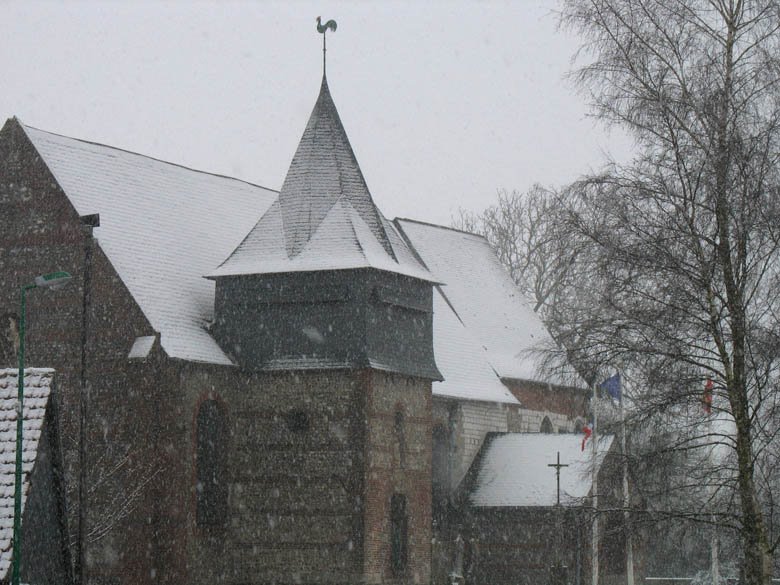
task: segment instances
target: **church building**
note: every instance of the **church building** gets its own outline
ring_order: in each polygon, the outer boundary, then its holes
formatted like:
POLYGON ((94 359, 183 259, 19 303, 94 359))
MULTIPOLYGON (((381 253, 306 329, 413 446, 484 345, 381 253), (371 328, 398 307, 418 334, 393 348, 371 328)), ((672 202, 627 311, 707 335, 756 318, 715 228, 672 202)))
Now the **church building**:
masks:
MULTIPOLYGON (((535 460, 554 461, 556 449, 576 454, 589 407, 585 385, 542 373, 536 349, 552 341, 481 236, 408 219, 387 220, 375 205, 323 76, 319 95, 279 192, 232 178, 206 173, 116 148, 43 131, 11 117, 0 132, 0 312, 18 320, 18 290, 38 275, 63 270, 74 276, 70 286, 57 291, 32 291, 27 304, 27 364, 50 371, 56 380, 58 500, 72 548, 63 554, 74 582, 102 584, 268 584, 489 582, 485 552, 497 549, 480 536, 480 506, 504 505, 483 495, 501 466, 484 467, 503 436, 517 446, 542 433, 556 440, 534 442, 535 460)), ((13 367, 17 360, 12 344, 0 344, 0 367, 13 367)), ((571 496, 584 506, 588 487, 571 496)), ((505 504, 515 510, 526 500, 517 496, 505 504)), ((553 471, 542 483, 555 493, 553 471)), ((530 483, 506 487, 516 496, 530 483)))

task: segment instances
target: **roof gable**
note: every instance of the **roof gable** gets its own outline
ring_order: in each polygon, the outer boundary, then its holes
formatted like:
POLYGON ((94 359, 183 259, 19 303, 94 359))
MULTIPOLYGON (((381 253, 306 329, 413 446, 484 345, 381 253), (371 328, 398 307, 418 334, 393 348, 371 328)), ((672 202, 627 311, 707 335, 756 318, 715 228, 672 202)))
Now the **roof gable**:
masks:
MULTIPOLYGON (((203 278, 236 247, 276 198, 277 192, 239 180, 198 171, 119 149, 50 133, 27 126, 21 126, 79 215, 100 213, 101 225, 93 230, 99 245, 155 331, 159 331, 161 346, 170 357, 221 364, 232 363, 204 328, 213 318, 214 283, 203 278)), ((128 338, 128 349, 133 340, 128 338)))
MULTIPOLYGON (((209 274, 210 278, 225 276, 371 268, 402 274, 424 280, 431 280, 431 275, 413 258, 396 233, 394 240, 388 239, 388 243, 397 251, 396 256, 407 261, 399 262, 388 255, 360 214, 346 199, 340 198, 332 205, 307 242, 297 255, 289 257, 284 245, 282 209, 280 202, 275 202, 231 255, 215 270, 209 274)), ((392 225, 387 222, 388 231, 394 231, 392 225)))

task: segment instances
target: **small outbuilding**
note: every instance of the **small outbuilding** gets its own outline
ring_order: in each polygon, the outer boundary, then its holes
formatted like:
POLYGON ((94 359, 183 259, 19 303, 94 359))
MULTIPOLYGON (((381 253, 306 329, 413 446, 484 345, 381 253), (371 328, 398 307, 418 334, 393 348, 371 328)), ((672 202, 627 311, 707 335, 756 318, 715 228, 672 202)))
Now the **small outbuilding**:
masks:
MULTIPOLYGON (((53 397, 54 373, 53 369, 31 368, 24 371, 24 406, 22 458, 21 582, 37 585, 62 585, 72 582, 66 534, 64 500, 61 488, 56 416, 53 397)), ((15 478, 18 378, 18 369, 0 369, 0 583, 10 583, 12 574, 15 478)))

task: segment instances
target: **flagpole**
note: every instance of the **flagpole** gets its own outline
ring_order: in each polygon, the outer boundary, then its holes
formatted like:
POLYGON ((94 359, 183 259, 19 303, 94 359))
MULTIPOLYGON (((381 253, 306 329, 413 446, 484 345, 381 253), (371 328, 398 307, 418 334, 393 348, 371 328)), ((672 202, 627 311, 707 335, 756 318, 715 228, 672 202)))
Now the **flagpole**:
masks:
POLYGON ((623 398, 623 394, 621 390, 620 399, 620 413, 622 429, 623 474, 624 510, 624 518, 626 534, 626 565, 627 585, 634 585, 633 547, 632 542, 632 532, 630 524, 630 516, 629 512, 630 506, 630 498, 628 478, 628 460, 625 416, 623 398))
POLYGON ((594 383, 592 398, 593 429, 592 436, 593 441, 592 446, 593 457, 592 474, 592 496, 594 515, 593 513, 592 534, 592 578, 591 585, 598 585, 599 579, 599 555, 598 546, 599 542, 598 531, 598 501, 597 478, 598 474, 597 455, 598 432, 597 429, 597 405, 598 401, 597 392, 597 387, 594 383))

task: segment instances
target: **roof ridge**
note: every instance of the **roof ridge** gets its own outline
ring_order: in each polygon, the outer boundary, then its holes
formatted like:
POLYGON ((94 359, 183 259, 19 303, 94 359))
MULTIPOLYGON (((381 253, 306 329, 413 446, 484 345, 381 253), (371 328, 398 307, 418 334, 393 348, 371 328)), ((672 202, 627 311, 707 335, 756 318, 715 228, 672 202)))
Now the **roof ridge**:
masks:
POLYGON ((146 159, 194 172, 219 178, 227 179, 242 183, 276 193, 280 190, 270 188, 242 179, 219 173, 193 168, 180 163, 173 162, 134 151, 107 144, 74 137, 46 130, 26 124, 17 118, 15 118, 25 131, 29 129, 44 133, 50 135, 75 141, 94 146, 98 146, 133 155, 146 159))
POLYGON ((416 224, 440 229, 454 232, 474 237, 483 240, 487 242, 487 239, 484 235, 457 228, 410 218, 400 217, 396 217, 392 222, 407 222, 416 224))

